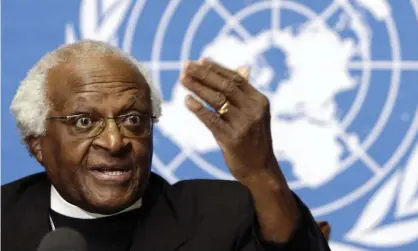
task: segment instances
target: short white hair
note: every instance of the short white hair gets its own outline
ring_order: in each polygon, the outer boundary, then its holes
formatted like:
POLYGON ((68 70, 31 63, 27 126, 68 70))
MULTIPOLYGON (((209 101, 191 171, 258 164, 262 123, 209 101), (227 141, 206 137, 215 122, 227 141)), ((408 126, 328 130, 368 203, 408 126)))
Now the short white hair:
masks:
POLYGON ((143 75, 150 89, 152 108, 152 114, 158 119, 161 115, 161 104, 162 100, 159 88, 152 83, 151 78, 146 69, 133 57, 119 49, 103 42, 90 40, 83 40, 70 44, 64 45, 45 55, 29 70, 25 78, 20 84, 15 95, 10 108, 16 119, 21 136, 23 140, 30 136, 42 136, 45 132, 45 121, 50 107, 50 103, 46 98, 46 86, 48 71, 61 63, 68 62, 70 58, 94 55, 101 56, 114 56, 118 57, 134 67, 143 75))

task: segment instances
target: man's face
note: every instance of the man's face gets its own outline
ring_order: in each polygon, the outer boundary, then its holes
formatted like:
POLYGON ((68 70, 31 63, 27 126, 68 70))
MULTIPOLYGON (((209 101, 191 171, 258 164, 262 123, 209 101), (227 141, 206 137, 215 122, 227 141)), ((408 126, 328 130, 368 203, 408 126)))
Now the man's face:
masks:
MULTIPOLYGON (((54 119, 46 120, 46 134, 39 139, 37 158, 45 167, 49 177, 53 184, 64 198, 71 203, 91 212, 102 213, 112 213, 122 210, 139 198, 144 190, 150 174, 152 151, 152 132, 149 136, 135 137, 127 137, 121 133, 123 129, 119 128, 115 119, 104 119, 106 125, 99 135, 92 137, 87 137, 82 133, 85 127, 91 126, 93 120, 84 117, 69 123, 54 119)), ((46 95, 51 104, 51 108, 48 115, 56 117, 83 114, 93 114, 95 118, 105 117, 110 118, 115 118, 122 115, 137 114, 152 114, 149 88, 143 76, 134 68, 117 57, 87 57, 83 59, 72 59, 69 63, 61 64, 50 71, 48 75, 47 91, 46 95)), ((127 123, 137 123, 136 117, 128 117, 127 123)))

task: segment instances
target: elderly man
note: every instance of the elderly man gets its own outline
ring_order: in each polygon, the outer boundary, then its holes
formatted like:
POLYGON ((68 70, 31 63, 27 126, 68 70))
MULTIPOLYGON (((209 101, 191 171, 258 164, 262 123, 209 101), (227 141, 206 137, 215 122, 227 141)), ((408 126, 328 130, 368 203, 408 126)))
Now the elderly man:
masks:
POLYGON ((188 62, 180 78, 184 86, 214 108, 215 112, 205 106, 193 96, 186 97, 186 105, 210 130, 221 148, 226 164, 238 182, 201 180, 182 181, 172 185, 150 171, 153 149, 153 124, 159 119, 161 97, 138 62, 118 49, 100 42, 86 40, 61 47, 43 57, 28 74, 20 86, 11 106, 23 138, 30 152, 44 168, 46 172, 29 176, 2 187, 2 251, 35 250, 43 236, 55 228, 70 227, 81 233, 87 241, 90 250, 130 250, 134 251, 185 250, 249 250, 317 251, 330 249, 307 208, 290 190, 280 169, 272 149, 268 100, 247 81, 248 71, 244 67, 235 72, 207 60, 188 62))

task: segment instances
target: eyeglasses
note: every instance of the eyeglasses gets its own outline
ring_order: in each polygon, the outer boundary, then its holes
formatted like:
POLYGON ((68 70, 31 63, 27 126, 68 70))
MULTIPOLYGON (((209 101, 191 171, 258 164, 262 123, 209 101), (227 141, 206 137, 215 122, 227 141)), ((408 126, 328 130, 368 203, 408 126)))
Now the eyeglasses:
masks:
POLYGON ((148 137, 151 133, 156 117, 150 115, 142 114, 132 113, 119 116, 114 118, 108 117, 98 116, 90 114, 80 114, 58 117, 51 116, 46 118, 48 120, 57 120, 66 124, 70 134, 79 138, 94 138, 101 134, 106 126, 106 120, 114 120, 118 127, 120 132, 124 137, 135 138, 143 138, 148 137))

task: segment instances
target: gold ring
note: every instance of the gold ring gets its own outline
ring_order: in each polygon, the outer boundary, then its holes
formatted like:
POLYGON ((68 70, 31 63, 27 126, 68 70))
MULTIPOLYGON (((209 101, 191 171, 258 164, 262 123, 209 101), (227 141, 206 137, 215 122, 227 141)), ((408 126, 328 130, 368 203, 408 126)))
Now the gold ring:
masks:
POLYGON ((229 102, 227 101, 216 111, 221 115, 222 115, 228 112, 228 110, 229 102))

